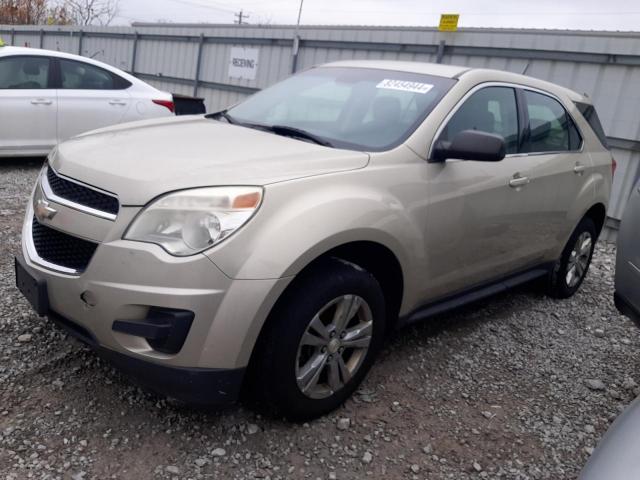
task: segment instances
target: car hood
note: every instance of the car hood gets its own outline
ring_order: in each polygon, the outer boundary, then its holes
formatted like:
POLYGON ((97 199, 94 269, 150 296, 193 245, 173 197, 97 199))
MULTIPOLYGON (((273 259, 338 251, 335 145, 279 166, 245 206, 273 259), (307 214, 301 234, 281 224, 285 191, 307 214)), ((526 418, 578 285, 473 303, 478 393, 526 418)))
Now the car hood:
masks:
POLYGON ((168 191, 207 186, 240 185, 261 185, 304 177, 362 168, 367 165, 369 157, 366 153, 328 148, 312 143, 235 125, 198 116, 168 119, 160 119, 120 125, 90 132, 61 144, 50 160, 53 168, 61 174, 116 194, 123 205, 143 205, 153 198, 168 191))

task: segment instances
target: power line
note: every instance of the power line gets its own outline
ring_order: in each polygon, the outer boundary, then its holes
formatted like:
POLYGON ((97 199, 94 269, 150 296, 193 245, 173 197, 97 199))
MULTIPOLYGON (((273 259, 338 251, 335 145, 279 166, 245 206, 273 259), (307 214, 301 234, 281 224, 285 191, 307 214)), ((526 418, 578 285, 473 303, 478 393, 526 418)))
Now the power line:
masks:
POLYGON ((179 3, 184 5, 218 11, 228 13, 234 13, 234 11, 229 9, 218 6, 218 4, 212 4, 210 1, 205 4, 192 0, 168 0, 175 3, 179 3))

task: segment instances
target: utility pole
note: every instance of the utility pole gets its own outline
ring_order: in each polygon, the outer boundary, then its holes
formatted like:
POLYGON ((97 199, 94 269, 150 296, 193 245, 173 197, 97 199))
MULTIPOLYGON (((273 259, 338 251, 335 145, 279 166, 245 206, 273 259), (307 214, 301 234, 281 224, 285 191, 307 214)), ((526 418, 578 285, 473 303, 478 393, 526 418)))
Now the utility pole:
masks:
POLYGON ((292 73, 295 73, 297 69, 297 65, 299 49, 299 44, 300 40, 299 35, 300 24, 303 6, 304 0, 301 0, 300 3, 297 20, 296 26, 294 34, 293 44, 292 59, 292 73))
POLYGON ((247 22, 243 22, 243 19, 248 19, 250 15, 244 14, 243 10, 240 10, 240 12, 235 14, 236 20, 233 22, 240 25, 247 22))

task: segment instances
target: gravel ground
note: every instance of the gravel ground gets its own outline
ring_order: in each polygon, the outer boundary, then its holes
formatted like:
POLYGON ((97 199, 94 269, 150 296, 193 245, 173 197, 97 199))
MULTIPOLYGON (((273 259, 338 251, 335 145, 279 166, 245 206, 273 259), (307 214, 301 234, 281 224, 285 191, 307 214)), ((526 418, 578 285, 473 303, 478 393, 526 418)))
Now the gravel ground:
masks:
POLYGON ((12 254, 19 250, 19 232, 25 203, 40 165, 36 161, 13 161, 0 164, 0 294, 3 299, 0 309, 0 479, 46 478, 81 479, 205 478, 338 479, 373 478, 408 479, 574 479, 596 443, 618 413, 639 393, 638 330, 615 310, 612 301, 615 248, 600 244, 588 277, 579 294, 567 301, 550 300, 532 285, 402 331, 392 338, 360 391, 343 408, 322 419, 301 425, 263 418, 240 406, 219 413, 190 410, 141 391, 89 351, 35 315, 14 287, 12 254))

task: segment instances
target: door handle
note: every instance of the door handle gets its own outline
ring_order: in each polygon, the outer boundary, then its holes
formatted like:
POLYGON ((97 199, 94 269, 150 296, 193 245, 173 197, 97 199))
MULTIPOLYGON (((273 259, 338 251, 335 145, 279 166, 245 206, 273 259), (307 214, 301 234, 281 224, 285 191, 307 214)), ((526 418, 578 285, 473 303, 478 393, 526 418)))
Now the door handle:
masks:
POLYGON ((32 101, 31 99, 31 104, 36 105, 49 105, 53 103, 52 100, 44 99, 33 99, 32 101))
POLYGON ((521 174, 515 174, 513 178, 509 181, 509 186, 513 188, 516 188, 527 185, 531 182, 530 181, 529 177, 525 177, 520 175, 521 174))
POLYGON ((119 100, 110 100, 109 103, 111 105, 118 105, 123 106, 127 104, 125 101, 119 100))
POLYGON ((585 171, 586 167, 587 166, 580 164, 578 161, 574 167, 573 172, 579 175, 580 175, 585 171))

